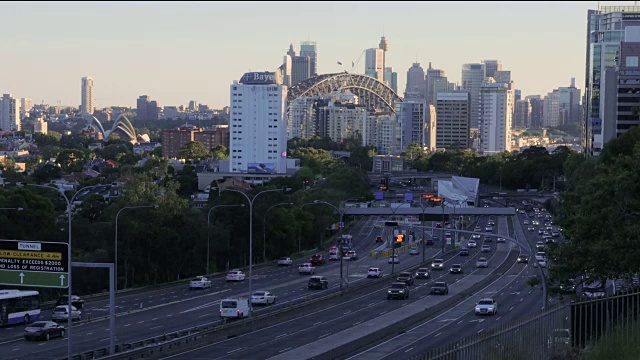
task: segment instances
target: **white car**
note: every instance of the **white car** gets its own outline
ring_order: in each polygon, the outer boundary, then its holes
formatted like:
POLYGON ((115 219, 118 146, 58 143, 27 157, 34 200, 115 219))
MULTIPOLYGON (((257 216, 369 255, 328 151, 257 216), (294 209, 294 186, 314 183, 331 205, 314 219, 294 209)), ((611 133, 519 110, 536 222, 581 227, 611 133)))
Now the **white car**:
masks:
POLYGON ((278 261, 278 266, 288 266, 292 265, 292 259, 289 257, 281 257, 278 261))
POLYGON ((357 252, 356 254, 355 250, 349 250, 344 254, 343 259, 346 260, 357 260, 357 252))
POLYGON ((531 226, 530 226, 526 229, 529 231, 535 231, 535 227, 531 226))
MULTIPOLYGON (((55 307, 53 311, 52 318, 53 321, 67 321, 69 317, 68 305, 61 305, 55 307)), ((81 320, 82 318, 81 311, 74 306, 71 306, 71 320, 81 320)))
POLYGON ((298 271, 300 275, 307 274, 315 274, 315 267, 310 263, 303 263, 298 267, 298 271))
POLYGON ((486 226, 485 229, 486 232, 491 232, 493 231, 493 227, 491 226, 486 226))
POLYGON ((235 269, 233 270, 228 272, 226 276, 226 280, 227 282, 234 281, 244 281, 246 276, 244 272, 240 270, 235 269))
POLYGON ((490 298, 483 298, 476 304, 475 309, 475 314, 478 315, 482 315, 489 314, 494 315, 497 313, 497 309, 498 309, 497 303, 494 299, 490 298))
POLYGON ((443 259, 434 259, 434 260, 431 265, 431 268, 435 270, 440 270, 444 269, 444 263, 443 259))
POLYGON ((546 268, 547 267, 547 263, 546 259, 542 259, 537 261, 538 265, 542 268, 546 268))
POLYGON ((523 223, 525 225, 529 225, 530 221, 529 223, 529 220, 524 220, 523 223))
POLYGON ((490 245, 484 244, 481 247, 481 252, 486 253, 491 252, 491 248, 490 245))
POLYGON ((398 264, 400 263, 398 255, 393 255, 389 257, 388 262, 390 264, 398 264))
POLYGON ((468 241, 467 246, 469 248, 476 248, 477 246, 477 242, 474 240, 472 239, 468 241))
POLYGON ((378 278, 383 276, 383 270, 379 268, 375 267, 373 267, 368 269, 367 276, 368 278, 372 278, 373 277, 378 278))
POLYGON ((330 252, 329 255, 329 260, 331 261, 335 260, 339 260, 339 256, 337 252, 330 252))
POLYGON ((252 295, 251 299, 251 303, 254 304, 259 304, 264 305, 275 304, 276 302, 276 296, 271 293, 272 292, 266 291, 255 291, 252 295))
POLYGON ((472 234, 471 237, 471 239, 479 239, 481 238, 480 234, 472 234))
POLYGON ((538 261, 545 260, 546 256, 545 252, 540 251, 536 253, 535 258, 538 261))
POLYGON ((539 250, 543 250, 545 247, 545 245, 543 241, 540 241, 536 242, 536 248, 539 250))
POLYGON ((481 231, 481 228, 478 226, 477 225, 474 229, 475 232, 477 232, 481 231))
POLYGON ((417 248, 411 248, 408 253, 410 255, 419 255, 419 250, 418 252, 417 248))
POLYGON ((496 242, 499 243, 505 243, 506 241, 506 239, 502 237, 498 237, 500 238, 497 238, 496 242))
POLYGON ((212 284, 212 283, 207 277, 201 276, 197 276, 195 279, 191 280, 190 285, 190 289, 200 289, 211 288, 212 284))

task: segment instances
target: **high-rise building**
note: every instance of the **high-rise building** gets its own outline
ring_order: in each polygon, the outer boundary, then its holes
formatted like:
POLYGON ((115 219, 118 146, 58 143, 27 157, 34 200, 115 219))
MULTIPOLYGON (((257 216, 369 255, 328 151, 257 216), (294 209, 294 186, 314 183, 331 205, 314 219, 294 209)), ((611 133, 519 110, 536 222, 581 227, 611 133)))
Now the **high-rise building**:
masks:
MULTIPOLYGON (((502 65, 500 61, 501 60, 485 60, 481 62, 484 63, 485 67, 485 76, 487 77, 491 77, 496 78, 496 72, 501 71, 502 69, 502 65)), ((497 78, 496 81, 498 82, 497 78)))
POLYGON ((310 76, 314 76, 318 75, 317 64, 317 43, 314 41, 302 41, 300 48, 300 56, 305 57, 309 57, 310 61, 310 76))
MULTIPOLYGON (((587 19, 587 33, 586 60, 585 93, 586 101, 583 128, 584 133, 583 140, 584 153, 588 156, 595 156, 599 155, 605 143, 615 136, 615 125, 607 124, 606 121, 615 122, 616 118, 606 119, 602 105, 608 101, 604 89, 604 70, 615 68, 621 42, 625 41, 625 33, 629 31, 633 33, 640 24, 640 6, 602 6, 597 10, 588 10, 587 19), (609 133, 605 134, 605 129, 610 129, 609 133)), ((609 93, 611 97, 617 98, 617 94, 609 93)))
POLYGON ((332 102, 327 105, 319 109, 321 122, 325 125, 326 131, 326 136, 330 138, 335 142, 340 143, 347 139, 358 139, 362 145, 363 135, 362 130, 368 119, 368 112, 366 107, 350 103, 332 102))
POLYGON ((547 94, 544 99, 543 112, 543 127, 555 127, 560 125, 560 99, 559 95, 556 90, 547 94))
POLYGON ((92 115, 95 109, 95 103, 94 82, 91 77, 82 77, 81 82, 81 107, 80 112, 84 115, 90 114, 92 115))
POLYGON ((558 94, 560 98, 560 111, 564 120, 560 124, 576 123, 580 122, 582 115, 582 107, 580 103, 581 99, 581 90, 575 87, 575 78, 571 78, 571 82, 569 87, 561 87, 557 89, 558 94))
MULTIPOLYGON (((313 69, 314 64, 313 62, 315 58, 310 57, 308 54, 311 54, 311 45, 305 45, 307 55, 303 55, 302 52, 298 57, 291 43, 289 49, 284 58, 283 64, 280 68, 283 74, 283 85, 288 86, 294 86, 303 81, 313 76, 314 76, 313 69)), ((312 56, 316 56, 314 51, 312 56)))
POLYGON ((33 102, 31 98, 21 98, 20 101, 21 115, 26 116, 28 116, 28 114, 31 110, 33 107, 33 102))
POLYGON ((480 88, 485 78, 485 63, 473 63, 471 64, 462 64, 462 79, 461 90, 469 92, 471 104, 471 128, 478 128, 480 124, 480 88))
POLYGON ((629 131, 631 128, 640 126, 639 106, 640 100, 640 38, 638 38, 636 42, 626 41, 621 44, 618 66, 615 70, 617 76, 609 76, 609 69, 605 74, 605 88, 617 92, 617 101, 613 104, 605 103, 606 113, 610 106, 616 117, 615 129, 609 130, 617 137, 629 131))
POLYGON ((529 101, 531 105, 531 109, 529 119, 529 128, 538 129, 543 127, 544 105, 544 99, 539 95, 530 95, 524 98, 529 101))
POLYGON ((513 119, 513 128, 528 128, 530 123, 531 103, 527 98, 523 100, 516 100, 515 103, 513 119))
POLYGON ((385 57, 384 50, 379 48, 371 48, 366 50, 365 55, 365 75, 375 78, 380 81, 384 83, 384 74, 385 62, 384 64, 385 57))
POLYGON ((190 111, 196 111, 198 108, 198 102, 194 100, 190 100, 192 101, 189 101, 188 108, 190 111))
POLYGON ((3 96, 0 105, 0 129, 7 131, 21 131, 20 105, 20 101, 12 96, 11 94, 3 94, 3 96))
POLYGON ((420 63, 413 63, 411 68, 408 69, 407 74, 407 79, 405 91, 405 96, 409 93, 418 93, 421 97, 426 99, 426 92, 425 73, 423 69, 420 65, 420 63))
POLYGON ((137 118, 140 120, 146 120, 147 115, 147 111, 150 100, 150 97, 147 95, 141 95, 137 100, 137 118))
POLYGON ((261 72, 251 72, 243 75, 239 82, 235 81, 230 86, 230 98, 231 110, 229 127, 230 131, 230 171, 248 173, 286 173, 287 167, 287 136, 286 109, 287 87, 282 84, 283 79, 278 77, 277 73, 261 72))
POLYGON ((403 151, 412 143, 416 143, 423 149, 427 148, 427 138, 426 134, 428 126, 427 121, 427 103, 423 98, 419 97, 417 93, 411 93, 405 97, 404 101, 396 103, 396 117, 401 129, 400 145, 403 151))
POLYGON ((522 99, 521 90, 519 89, 515 89, 514 94, 514 99, 515 101, 520 100, 522 99))
POLYGON ((511 85, 507 83, 497 83, 493 78, 489 77, 481 86, 480 97, 481 116, 480 137, 481 141, 480 148, 483 154, 497 153, 511 150, 511 133, 513 109, 512 104, 513 91, 511 85))
POLYGON ((457 91, 455 92, 441 92, 437 94, 436 101, 436 115, 437 119, 436 130, 436 147, 449 150, 456 149, 465 149, 470 147, 470 126, 471 116, 470 97, 469 92, 463 91, 457 91))
POLYGON ((45 135, 48 133, 48 125, 44 118, 40 116, 41 117, 36 118, 34 124, 34 133, 41 133, 45 135))
POLYGON ((436 97, 437 93, 441 92, 445 92, 449 90, 449 84, 444 70, 432 68, 430 61, 426 74, 426 98, 428 103, 434 105, 436 102, 436 97))
POLYGON ((393 67, 385 67, 385 73, 384 78, 386 78, 385 83, 390 87, 397 93, 397 72, 393 72, 393 67))

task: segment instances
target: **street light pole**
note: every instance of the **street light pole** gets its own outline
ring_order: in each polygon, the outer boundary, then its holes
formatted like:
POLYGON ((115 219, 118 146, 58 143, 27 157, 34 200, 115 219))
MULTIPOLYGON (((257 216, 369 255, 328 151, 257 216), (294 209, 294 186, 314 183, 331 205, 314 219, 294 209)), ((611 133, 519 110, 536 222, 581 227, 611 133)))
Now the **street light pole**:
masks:
POLYGON ((337 207, 332 204, 325 201, 320 200, 316 200, 312 203, 317 204, 324 204, 330 206, 336 210, 339 214, 339 222, 340 244, 340 249, 339 247, 340 255, 340 291, 344 290, 343 289, 343 259, 344 255, 343 250, 343 216, 346 211, 349 208, 345 208, 342 212, 337 207))
POLYGON ((423 246, 422 257, 422 261, 424 264, 426 257, 425 253, 426 251, 425 229, 424 219, 425 215, 425 210, 427 206, 424 205, 422 200, 421 199, 420 205, 422 209, 422 217, 421 221, 422 229, 422 240, 423 246))
MULTIPOLYGON (((71 314, 72 304, 72 220, 71 212, 73 203, 75 200, 77 195, 83 190, 104 186, 105 185, 96 185, 83 187, 76 192, 70 200, 65 193, 61 189, 44 185, 30 184, 26 184, 30 186, 38 187, 55 190, 66 200, 67 204, 68 228, 68 272, 68 306, 69 314, 67 324, 67 334, 68 345, 67 343, 68 359, 72 360, 72 318, 71 314)), ((114 332, 115 329, 111 328, 114 332)), ((110 315, 114 317, 114 314, 110 315)), ((112 340, 113 342, 113 335, 112 340)))
POLYGON ((444 201, 441 201, 442 213, 441 233, 442 250, 442 254, 444 255, 445 249, 444 227, 445 218, 444 213, 444 201))
POLYGON ((0 208, 0 210, 11 210, 22 211, 25 209, 20 207, 18 208, 0 208))
POLYGON ((267 209, 263 217, 263 261, 266 261, 266 216, 269 211, 273 208, 278 206, 287 205, 293 205, 293 203, 280 203, 275 205, 274 205, 267 209))
POLYGON ((211 207, 209 211, 208 210, 207 221, 207 246, 206 267, 206 273, 204 273, 208 276, 209 274, 210 266, 210 217, 211 213, 215 208, 222 207, 243 207, 246 205, 242 204, 237 205, 235 204, 232 204, 228 205, 218 205, 211 207))
MULTIPOLYGON (((243 195, 249 203, 250 223, 249 246, 249 296, 253 295, 252 294, 252 290, 253 286, 252 279, 253 257, 253 251, 252 247, 253 243, 253 206, 254 202, 258 196, 264 193, 271 192, 284 191, 288 191, 290 188, 273 189, 265 190, 257 193, 253 198, 249 198, 249 196, 243 192, 238 190, 227 188, 216 188, 220 191, 227 191, 236 192, 243 195)), ((252 315, 254 310, 250 306, 250 314, 252 315)))
MULTIPOLYGON (((117 273, 118 267, 118 218, 121 212, 126 209, 147 208, 158 208, 158 205, 144 205, 140 206, 132 206, 124 207, 118 211, 115 220, 115 233, 114 250, 115 254, 114 265, 115 283, 114 287, 117 292, 118 288, 118 271, 117 273)), ((125 267, 125 271, 127 271, 126 269, 125 267)))

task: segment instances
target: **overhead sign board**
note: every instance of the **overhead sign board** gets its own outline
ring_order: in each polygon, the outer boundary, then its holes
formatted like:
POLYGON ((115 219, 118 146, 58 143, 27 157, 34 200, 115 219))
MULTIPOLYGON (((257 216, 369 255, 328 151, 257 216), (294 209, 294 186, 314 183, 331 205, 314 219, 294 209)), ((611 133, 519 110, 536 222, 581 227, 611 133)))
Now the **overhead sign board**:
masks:
POLYGON ((0 284, 5 285, 39 287, 64 288, 68 288, 68 243, 62 243, 44 242, 13 240, 0 240, 0 284))

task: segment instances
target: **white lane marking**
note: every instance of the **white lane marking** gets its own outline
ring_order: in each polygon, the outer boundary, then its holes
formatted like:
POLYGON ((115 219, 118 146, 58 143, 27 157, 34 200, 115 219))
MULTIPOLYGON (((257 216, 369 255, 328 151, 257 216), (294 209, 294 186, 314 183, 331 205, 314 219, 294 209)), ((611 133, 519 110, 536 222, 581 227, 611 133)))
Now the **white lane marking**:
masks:
MULTIPOLYGON (((181 312, 181 314, 182 314, 202 309, 206 307, 215 306, 219 304, 220 300, 215 300, 215 301, 186 310, 181 312)), ((230 289, 227 289, 212 293, 205 295, 207 296, 214 295, 225 292, 230 291, 230 289)))
POLYGON ((275 339, 276 339, 289 335, 286 333, 284 334, 282 334, 275 337, 275 339))
POLYGON ((352 312, 351 310, 344 312, 344 315, 346 315, 352 312))
POLYGON ((152 321, 158 320, 158 318, 153 318, 152 321))
POLYGON ((130 325, 132 324, 128 324, 124 325, 124 327, 132 326, 130 325))
POLYGON ((15 348, 17 349, 13 349, 12 351, 18 351, 22 349, 19 348, 15 348))
POLYGON ((151 330, 159 328, 165 326, 163 325, 157 325, 159 326, 151 327, 150 330, 151 330))
POLYGON ((480 329, 477 333, 479 334, 480 333, 484 330, 482 329, 480 329))
POLYGON ((361 321, 355 323, 354 322, 352 326, 355 326, 363 322, 361 321))
POLYGON ((108 338, 103 338, 105 339, 101 339, 98 341, 106 341, 110 339, 108 338))
POLYGON ((278 353, 282 353, 291 349, 293 347, 290 347, 283 349, 279 351, 278 352, 278 353))
POLYGON ((319 336, 319 338, 322 338, 330 335, 332 333, 329 333, 319 336))
POLYGON ((144 323, 144 320, 141 321, 137 323, 140 324, 144 323))
POLYGON ((508 310, 512 311, 510 310, 514 310, 512 309, 516 306, 513 306, 508 310))
POLYGON ((92 332, 88 332, 88 333, 85 334, 87 335, 92 335, 93 333, 92 332))
POLYGON ((323 323, 321 320, 320 322, 314 323, 313 326, 315 326, 323 323))
POLYGON ((412 347, 406 350, 405 349, 405 353, 406 353, 414 349, 414 347, 412 347))
POLYGON ((22 339, 17 339, 8 341, 2 342, 0 342, 0 345, 5 344, 11 343, 13 342, 22 341, 22 339))
POLYGON ((238 348, 234 350, 228 352, 227 354, 230 354, 241 350, 243 348, 238 348))
POLYGON ((438 337, 438 336, 442 334, 440 333, 442 332, 438 333, 433 337, 438 337))
POLYGON ((209 317, 211 315, 209 314, 205 314, 198 317, 199 318, 209 317))

